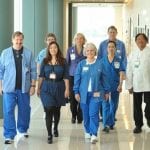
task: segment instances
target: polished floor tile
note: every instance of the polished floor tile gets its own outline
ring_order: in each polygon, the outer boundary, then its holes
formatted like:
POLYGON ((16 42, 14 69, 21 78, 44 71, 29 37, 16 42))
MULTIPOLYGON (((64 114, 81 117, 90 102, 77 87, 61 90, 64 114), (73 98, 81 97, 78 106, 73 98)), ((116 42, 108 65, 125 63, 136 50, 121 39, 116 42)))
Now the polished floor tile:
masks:
MULTIPOLYGON (((143 127, 143 131, 141 134, 135 135, 132 131, 134 127, 133 117, 132 110, 132 95, 130 95, 125 91, 121 94, 120 99, 119 108, 118 108, 116 125, 114 130, 111 130, 109 134, 102 132, 102 126, 101 122, 98 136, 98 142, 95 144, 91 144, 89 140, 84 140, 84 133, 82 124, 71 124, 71 117, 69 105, 68 103, 66 107, 62 107, 61 112, 61 120, 59 126, 59 132, 60 136, 57 138, 54 137, 54 141, 53 144, 47 144, 47 133, 45 125, 45 121, 43 117, 43 109, 40 100, 35 96, 32 97, 31 102, 32 111, 31 116, 31 122, 29 132, 30 135, 28 139, 26 139, 20 136, 16 136, 13 144, 9 145, 5 145, 2 135, 3 130, 2 125, 2 119, 0 122, 0 150, 57 150, 112 150, 150 150, 150 130, 145 123, 143 127)), ((144 109, 144 103, 143 106, 144 109)))

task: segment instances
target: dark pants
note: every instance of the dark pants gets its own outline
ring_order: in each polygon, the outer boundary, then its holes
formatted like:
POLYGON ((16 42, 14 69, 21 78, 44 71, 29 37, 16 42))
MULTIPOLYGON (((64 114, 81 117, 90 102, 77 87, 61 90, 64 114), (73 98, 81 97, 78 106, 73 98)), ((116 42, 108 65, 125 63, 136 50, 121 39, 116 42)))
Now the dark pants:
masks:
POLYGON ((51 136, 52 134, 52 128, 53 116, 54 118, 54 132, 58 130, 58 125, 60 118, 60 108, 62 107, 51 106, 49 107, 44 107, 44 108, 46 115, 46 125, 48 133, 48 136, 51 136))
POLYGON ((77 118, 78 121, 82 121, 83 120, 82 117, 82 111, 80 107, 80 103, 79 103, 76 101, 73 89, 74 81, 74 77, 72 76, 71 75, 69 80, 70 90, 70 107, 72 114, 72 118, 75 119, 77 118))
POLYGON ((150 92, 133 92, 133 106, 134 116, 135 126, 138 127, 142 127, 143 125, 143 117, 142 104, 142 100, 144 96, 144 103, 146 104, 144 112, 145 112, 145 118, 148 120, 150 120, 150 92))

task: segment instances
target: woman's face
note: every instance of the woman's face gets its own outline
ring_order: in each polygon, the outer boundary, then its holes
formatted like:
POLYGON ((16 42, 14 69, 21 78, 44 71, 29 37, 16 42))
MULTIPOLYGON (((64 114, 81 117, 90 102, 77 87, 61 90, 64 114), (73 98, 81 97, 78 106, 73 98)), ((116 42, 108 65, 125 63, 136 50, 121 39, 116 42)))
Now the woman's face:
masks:
POLYGON ((56 56, 58 51, 58 48, 56 44, 53 44, 49 46, 49 52, 52 56, 56 56))
POLYGON ((107 48, 108 54, 115 54, 115 52, 116 48, 114 43, 113 42, 111 42, 109 43, 108 44, 107 48))
POLYGON ((92 47, 87 47, 85 51, 87 58, 88 59, 94 59, 96 54, 95 49, 90 48, 92 47))
POLYGON ((82 37, 79 33, 79 36, 78 34, 75 40, 75 45, 78 46, 83 46, 85 41, 83 37, 83 35, 82 37))

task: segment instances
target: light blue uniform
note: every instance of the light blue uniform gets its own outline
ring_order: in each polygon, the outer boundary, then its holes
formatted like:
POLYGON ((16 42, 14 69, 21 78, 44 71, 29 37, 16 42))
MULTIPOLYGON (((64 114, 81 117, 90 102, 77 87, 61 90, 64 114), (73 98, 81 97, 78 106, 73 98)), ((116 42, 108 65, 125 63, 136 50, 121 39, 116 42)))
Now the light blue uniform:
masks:
POLYGON ((45 48, 41 50, 38 55, 36 59, 37 64, 42 64, 43 59, 46 57, 46 50, 48 49, 45 48))
POLYGON ((30 115, 30 101, 29 90, 31 85, 31 79, 36 80, 36 67, 33 56, 31 51, 25 48, 23 48, 22 61, 22 88, 21 90, 17 90, 15 89, 16 81, 16 70, 15 61, 13 53, 12 47, 6 48, 8 49, 3 50, 0 59, 0 80, 2 80, 3 100, 3 104, 4 124, 4 137, 13 139, 15 137, 16 133, 16 125, 14 113, 15 107, 17 103, 18 107, 18 115, 17 126, 17 130, 21 133, 27 132, 28 127, 29 129, 30 115))
POLYGON ((105 128, 108 124, 108 126, 113 126, 115 124, 114 120, 115 122, 116 109, 117 111, 119 100, 119 92, 117 91, 118 85, 119 87, 120 77, 119 72, 121 71, 125 71, 125 67, 123 62, 121 61, 123 60, 119 58, 121 57, 115 56, 112 62, 110 63, 107 56, 106 56, 100 60, 102 61, 102 62, 105 67, 105 68, 109 69, 107 70, 109 77, 109 81, 111 89, 110 103, 107 102, 105 105, 105 108, 107 109, 103 110, 103 116, 104 117, 106 117, 105 115, 107 114, 109 116, 107 116, 107 120, 105 123, 105 118, 103 122, 105 128), (107 111, 109 112, 110 110, 110 114, 108 113, 106 113, 107 111), (111 118, 108 119, 108 117, 109 117, 111 118), (105 111, 106 111, 105 113, 104 111, 105 111))
POLYGON ((97 59, 93 64, 89 64, 88 65, 87 60, 82 60, 77 66, 76 71, 74 77, 74 90, 75 94, 79 94, 80 96, 80 102, 83 115, 84 125, 84 126, 86 133, 90 133, 92 135, 97 135, 97 133, 99 125, 99 106, 102 101, 104 94, 109 93, 109 85, 106 73, 107 73, 101 62, 97 59), (100 92, 100 97, 94 97, 93 94, 95 92, 100 92), (89 90, 89 81, 91 81, 91 90, 89 90))

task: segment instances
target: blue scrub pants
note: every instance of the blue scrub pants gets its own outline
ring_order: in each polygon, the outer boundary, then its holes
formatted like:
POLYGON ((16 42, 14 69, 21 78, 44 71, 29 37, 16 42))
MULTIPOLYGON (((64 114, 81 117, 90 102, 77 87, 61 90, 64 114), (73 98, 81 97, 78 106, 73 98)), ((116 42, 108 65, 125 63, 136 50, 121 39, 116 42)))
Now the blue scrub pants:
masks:
POLYGON ((97 134, 99 126, 99 112, 100 102, 100 98, 94 98, 92 93, 88 93, 87 98, 86 104, 81 103, 81 107, 83 115, 83 119, 84 123, 85 132, 90 134, 93 135, 97 136, 97 134))
POLYGON ((102 108, 103 120, 103 124, 104 128, 110 126, 114 126, 115 122, 114 124, 114 113, 112 112, 109 100, 105 101, 107 100, 103 100, 102 103, 102 108))
POLYGON ((30 110, 31 112, 30 103, 30 98, 29 93, 22 93, 21 90, 16 90, 15 92, 9 93, 3 93, 3 107, 4 121, 3 125, 4 129, 4 136, 5 138, 9 138, 14 139, 14 138, 17 133, 16 129, 15 112, 15 106, 18 105, 18 109, 17 107, 18 112, 17 117, 18 115, 17 124, 17 130, 21 133, 26 133, 29 127, 30 117, 30 110))
POLYGON ((114 120, 116 116, 116 112, 118 108, 119 100, 119 92, 117 91, 113 91, 115 92, 111 92, 110 106, 110 111, 112 112, 113 116, 114 120))

